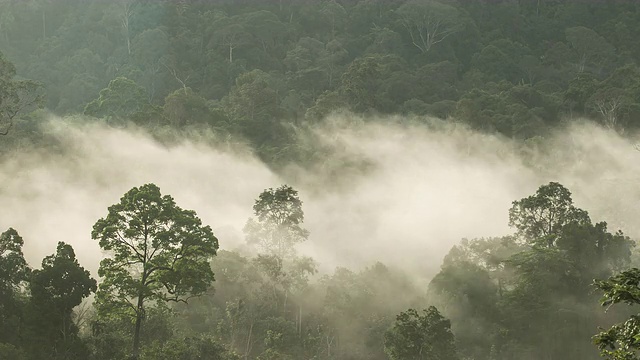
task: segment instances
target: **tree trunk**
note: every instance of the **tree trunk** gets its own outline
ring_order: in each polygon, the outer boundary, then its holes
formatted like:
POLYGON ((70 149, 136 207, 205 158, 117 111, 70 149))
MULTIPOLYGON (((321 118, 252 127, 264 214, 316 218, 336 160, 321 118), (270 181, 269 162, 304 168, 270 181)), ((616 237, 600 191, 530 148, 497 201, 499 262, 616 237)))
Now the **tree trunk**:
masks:
POLYGON ((139 356, 140 338, 141 327, 144 314, 144 307, 143 309, 144 300, 143 296, 139 296, 137 305, 136 316, 136 320, 134 333, 133 346, 133 359, 138 359, 139 356))
POLYGON ((251 350, 252 335, 253 325, 253 320, 250 324, 250 326, 246 343, 244 358, 246 360, 248 360, 248 357, 251 350))

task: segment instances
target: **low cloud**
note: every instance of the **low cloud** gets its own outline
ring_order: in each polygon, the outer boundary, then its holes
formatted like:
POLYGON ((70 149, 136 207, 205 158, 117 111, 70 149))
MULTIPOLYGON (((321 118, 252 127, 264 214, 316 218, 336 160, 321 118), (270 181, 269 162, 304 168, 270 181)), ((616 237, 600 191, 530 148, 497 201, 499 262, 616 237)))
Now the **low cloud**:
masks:
POLYGON ((534 193, 539 186, 550 181, 559 181, 572 191, 576 205, 589 211, 594 220, 607 220, 612 230, 622 228, 631 235, 640 235, 640 229, 635 223, 639 190, 636 179, 640 178, 640 154, 631 140, 586 122, 573 125, 546 138, 532 141, 525 146, 499 136, 484 134, 437 120, 391 118, 367 119, 343 115, 305 132, 302 142, 306 152, 315 153, 310 164, 288 167, 276 174, 241 146, 216 145, 202 136, 185 138, 166 146, 141 129, 116 129, 93 123, 81 125, 62 119, 53 119, 44 126, 64 151, 46 152, 42 149, 25 150, 0 161, 0 228, 14 227, 25 239, 25 252, 29 262, 36 267, 43 257, 54 252, 56 243, 62 240, 73 245, 82 264, 95 274, 102 255, 96 241, 91 240, 91 227, 130 188, 150 182, 156 183, 164 194, 172 195, 179 206, 196 211, 205 224, 211 225, 223 249, 244 247, 242 228, 251 213, 254 200, 263 189, 287 183, 299 190, 311 236, 300 250, 318 261, 323 271, 330 271, 336 266, 361 267, 379 261, 401 267, 426 277, 434 274, 447 251, 463 237, 501 236, 512 232, 507 225, 510 202, 534 193))

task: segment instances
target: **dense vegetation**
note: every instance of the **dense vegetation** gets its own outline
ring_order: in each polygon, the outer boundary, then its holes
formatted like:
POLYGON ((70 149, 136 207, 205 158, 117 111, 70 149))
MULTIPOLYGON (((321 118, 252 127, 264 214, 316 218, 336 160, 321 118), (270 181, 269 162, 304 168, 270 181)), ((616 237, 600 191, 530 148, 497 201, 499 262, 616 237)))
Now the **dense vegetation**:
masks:
MULTIPOLYGON (((218 241, 208 226, 203 226, 193 211, 184 210, 152 183, 132 189, 108 210, 108 216, 97 221, 91 234, 108 256, 100 264, 100 285, 78 264, 72 247, 60 242, 56 254, 44 258, 41 270, 28 267, 22 253, 23 240, 13 228, 0 235, 0 320, 0 356, 15 359, 123 359, 129 357, 144 359, 435 359, 593 359, 599 356, 590 342, 598 327, 626 317, 625 311, 604 314, 591 285, 594 279, 604 279, 629 266, 634 242, 620 232, 611 234, 604 223, 593 223, 586 211, 573 206, 570 192, 559 183, 549 183, 530 196, 514 202, 508 217, 516 233, 500 238, 464 240, 447 254, 440 271, 426 288, 405 273, 379 263, 357 272, 342 267, 317 279, 315 260, 297 255, 296 244, 307 239, 302 204, 296 191, 288 186, 263 191, 255 202, 254 214, 245 227, 246 241, 254 246, 255 254, 218 250, 218 241), (94 305, 74 309, 96 291, 94 305)), ((605 355, 616 349, 632 355, 637 347, 636 315, 595 337, 605 355)), ((631 269, 609 281, 599 280, 597 284, 607 293, 605 303, 638 303, 638 269, 631 269)))
MULTIPOLYGON (((298 143, 298 133, 336 110, 367 115, 404 114, 420 121, 430 115, 524 142, 542 136, 572 119, 587 116, 624 135, 640 129, 640 5, 630 2, 370 0, 276 1, 79 1, 0 1, 0 134, 0 150, 49 145, 39 124, 47 119, 44 111, 30 112, 39 106, 57 115, 85 114, 83 121, 97 121, 119 127, 131 122, 156 135, 195 130, 242 139, 272 168, 292 161, 304 166, 312 155, 298 143)), ((640 273, 631 268, 633 241, 620 232, 612 232, 573 204, 569 190, 557 183, 549 183, 528 197, 515 201, 505 218, 515 231, 511 236, 462 240, 445 258, 438 274, 427 284, 415 282, 415 277, 381 262, 359 270, 339 268, 329 274, 317 274, 316 260, 298 255, 296 245, 308 239, 302 202, 294 188, 285 185, 259 193, 245 230, 248 252, 218 250, 218 240, 193 212, 180 207, 152 183, 133 188, 94 225, 92 237, 108 255, 100 265, 98 282, 78 262, 71 246, 62 242, 37 270, 27 264, 22 253, 23 240, 14 228, 0 235, 0 359, 317 359, 483 359, 598 359, 600 354, 616 359, 637 359, 639 318, 622 307, 603 312, 593 280, 605 294, 603 305, 640 303, 640 273)))
POLYGON ((269 163, 296 158, 292 125, 321 121, 324 115, 339 108, 366 113, 399 113, 450 117, 479 129, 521 139, 542 135, 565 119, 587 115, 620 132, 638 129, 640 86, 639 6, 636 2, 482 1, 373 0, 353 1, 155 1, 57 1, 0 1, 0 49, 23 77, 41 82, 46 90, 47 108, 59 114, 82 113, 103 118, 114 124, 127 118, 150 128, 204 126, 244 136, 269 163))

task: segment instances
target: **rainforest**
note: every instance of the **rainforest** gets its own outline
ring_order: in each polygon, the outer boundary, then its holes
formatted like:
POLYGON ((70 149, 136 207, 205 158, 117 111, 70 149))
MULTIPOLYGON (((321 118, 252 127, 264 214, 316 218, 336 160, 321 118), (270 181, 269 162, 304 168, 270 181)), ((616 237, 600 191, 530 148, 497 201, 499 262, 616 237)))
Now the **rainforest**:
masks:
POLYGON ((0 0, 0 359, 15 360, 433 360, 640 360, 640 223, 640 4, 634 1, 478 0, 112 0, 0 0))

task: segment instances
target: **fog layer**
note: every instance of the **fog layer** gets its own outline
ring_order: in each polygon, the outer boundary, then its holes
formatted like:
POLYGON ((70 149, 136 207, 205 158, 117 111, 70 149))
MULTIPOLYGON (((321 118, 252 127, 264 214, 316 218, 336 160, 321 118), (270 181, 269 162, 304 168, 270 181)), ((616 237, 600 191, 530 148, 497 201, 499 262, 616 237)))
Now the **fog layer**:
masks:
POLYGON ((302 252, 315 258, 325 272, 336 266, 360 267, 378 261, 417 271, 424 276, 432 275, 451 246, 464 237, 500 236, 511 232, 507 225, 507 212, 512 201, 534 193, 537 187, 549 181, 559 181, 572 191, 576 205, 589 211, 594 220, 608 220, 612 231, 621 228, 631 236, 640 234, 634 223, 639 192, 635 181, 640 175, 639 155, 633 141, 588 123, 574 125, 547 138, 529 142, 525 148, 507 139, 433 121, 427 126, 395 118, 364 121, 354 116, 335 116, 325 125, 316 127, 301 136, 301 142, 311 154, 317 151, 310 166, 288 166, 277 174, 243 148, 213 145, 200 139, 184 139, 171 146, 163 145, 142 130, 110 128, 99 124, 77 125, 56 117, 45 125, 47 132, 61 144, 64 151, 27 150, 5 158, 0 164, 0 228, 15 227, 24 238, 27 261, 36 266, 44 256, 54 252, 57 241, 64 241, 73 245, 82 264, 95 274, 101 254, 97 242, 90 239, 92 225, 130 188, 150 182, 156 183, 164 194, 172 195, 179 206, 196 211, 205 224, 211 225, 225 250, 244 247, 242 228, 251 213, 254 200, 263 189, 287 183, 299 190, 311 236, 301 248, 302 252))

